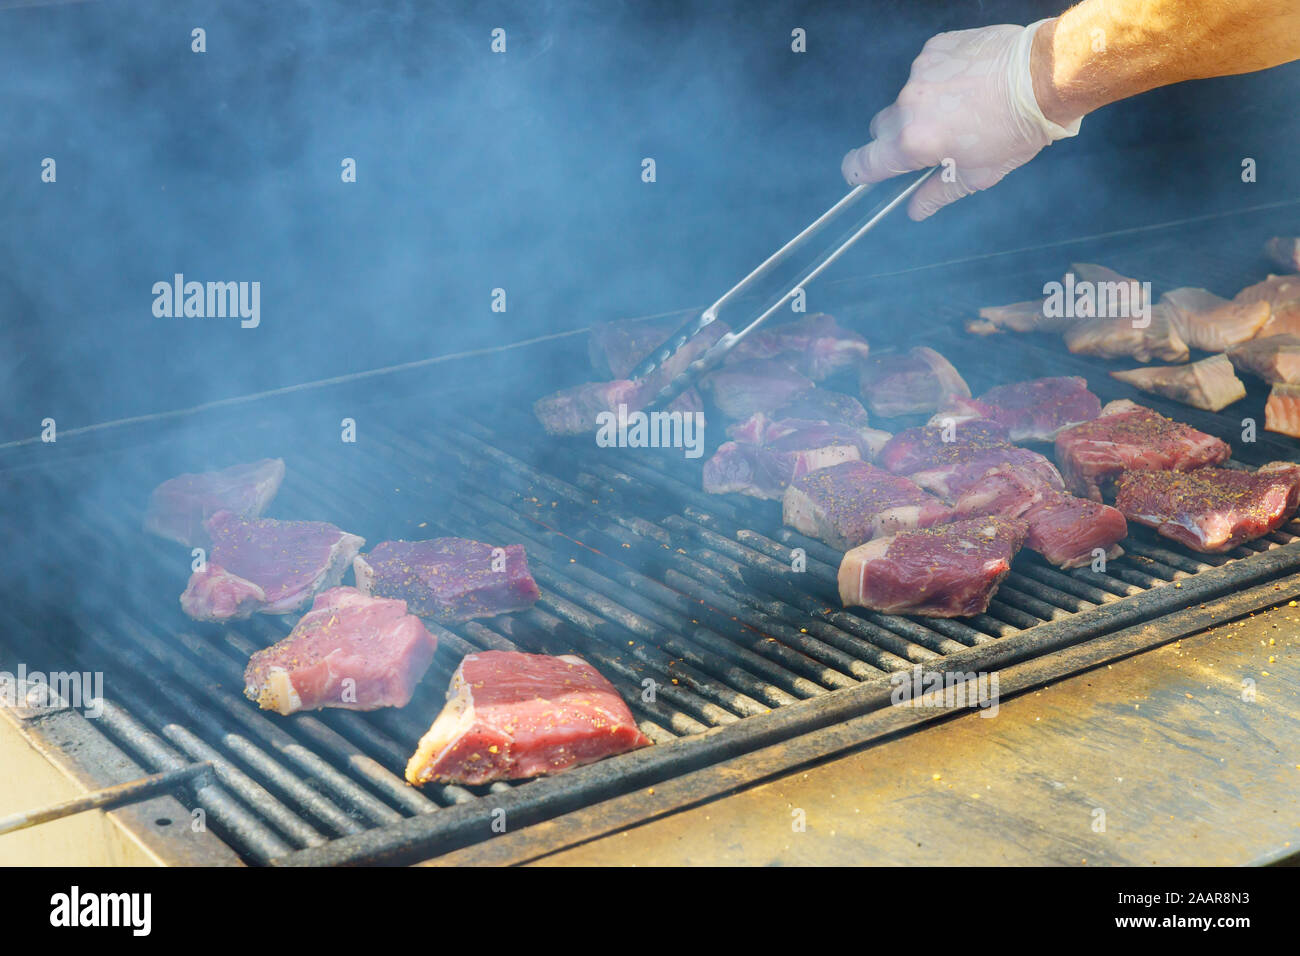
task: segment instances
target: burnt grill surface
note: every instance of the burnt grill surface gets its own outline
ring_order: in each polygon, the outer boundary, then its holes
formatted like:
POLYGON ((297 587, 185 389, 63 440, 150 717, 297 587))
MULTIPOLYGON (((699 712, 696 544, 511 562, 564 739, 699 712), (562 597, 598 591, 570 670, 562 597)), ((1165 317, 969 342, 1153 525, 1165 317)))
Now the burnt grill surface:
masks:
MULTIPOLYGON (((959 620, 908 618, 840 607, 834 579, 840 553, 781 526, 779 503, 701 493, 699 465, 674 450, 597 448, 591 440, 548 440, 505 386, 481 385, 454 398, 388 404, 335 395, 314 412, 249 411, 236 424, 198 428, 86 455, 29 448, 0 474, 9 487, 11 536, 30 544, 4 559, 12 598, 0 608, 0 651, 5 669, 103 670, 107 702, 99 730, 152 770, 211 760, 216 780, 179 795, 249 862, 407 862, 490 837, 490 812, 506 807, 516 827, 886 704, 888 676, 915 667, 945 669, 998 655, 1031 656, 1282 575, 1300 566, 1297 523, 1223 556, 1195 555, 1136 527, 1106 572, 1057 570, 1023 550, 986 613, 959 620), (269 516, 330 521, 376 544, 385 539, 454 535, 523 545, 544 596, 529 612, 447 627, 429 623, 440 644, 434 663, 408 707, 367 713, 327 710, 285 718, 260 711, 240 693, 248 654, 285 636, 297 617, 259 616, 223 627, 189 621, 176 602, 190 571, 190 552, 140 531, 143 506, 153 486, 172 475, 265 456, 284 457, 289 472, 269 516), (401 778, 406 761, 438 710, 452 670, 474 649, 515 649, 583 655, 615 684, 656 746, 540 782, 409 788, 401 778), (339 441, 339 415, 357 414, 357 443, 339 441), (808 569, 793 573, 793 549, 803 549, 808 569)), ((903 276, 878 281, 869 307, 854 307, 861 294, 849 281, 829 287, 846 307, 824 306, 880 344, 932 344, 951 358, 976 389, 1037 375, 1083 374, 1103 401, 1127 396, 1228 440, 1242 464, 1296 457, 1294 442, 1262 431, 1263 391, 1252 381, 1248 398, 1217 415, 1162 401, 1109 379, 1107 369, 1134 366, 1070 356, 1054 336, 971 338, 959 329, 979 306, 1029 297, 1073 260, 1099 261, 1165 288, 1191 283, 1228 295, 1265 274, 1257 249, 1278 226, 1257 215, 1095 246, 1036 251, 989 268, 957 264, 920 284, 903 276), (1256 417, 1259 440, 1243 445, 1241 418, 1256 417), (891 281, 908 294, 889 298, 891 281)), ((566 385, 585 374, 580 340, 568 360, 566 385)))

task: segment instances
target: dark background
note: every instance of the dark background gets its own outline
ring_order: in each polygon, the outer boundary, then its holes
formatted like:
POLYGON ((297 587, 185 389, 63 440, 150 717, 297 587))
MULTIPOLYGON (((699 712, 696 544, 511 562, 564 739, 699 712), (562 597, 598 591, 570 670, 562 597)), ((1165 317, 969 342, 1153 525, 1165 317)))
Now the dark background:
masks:
MULTIPOLYGON (((7 77, 0 103, 0 209, 6 221, 0 236, 0 441, 34 435, 47 415, 63 429, 588 325, 593 321, 705 305, 843 193, 840 157, 865 141, 868 118, 893 99, 923 41, 936 32, 1002 22, 1025 23, 1060 11, 1057 2, 707 2, 357 3, 134 3, 118 1, 0 10, 0 57, 7 77), (262 326, 244 331, 234 319, 155 319, 151 286, 178 271, 189 279, 262 282, 262 326), (58 162, 58 183, 40 182, 40 162, 48 155, 58 162), (358 183, 339 181, 344 156, 358 160, 358 183), (508 312, 489 311, 491 288, 507 289, 508 312), (507 30, 507 54, 490 53, 490 30, 507 30), (808 53, 790 52, 792 28, 807 30, 808 53), (195 26, 207 30, 207 53, 189 51, 195 26), (641 159, 656 159, 658 182, 641 182, 641 159)), ((1081 136, 1055 145, 992 191, 960 202, 920 226, 900 216, 836 267, 836 274, 866 274, 1292 198, 1296 191, 1300 64, 1265 73, 1187 84, 1109 107, 1085 119, 1081 136), (1258 183, 1241 183, 1241 159, 1259 161, 1258 183)))

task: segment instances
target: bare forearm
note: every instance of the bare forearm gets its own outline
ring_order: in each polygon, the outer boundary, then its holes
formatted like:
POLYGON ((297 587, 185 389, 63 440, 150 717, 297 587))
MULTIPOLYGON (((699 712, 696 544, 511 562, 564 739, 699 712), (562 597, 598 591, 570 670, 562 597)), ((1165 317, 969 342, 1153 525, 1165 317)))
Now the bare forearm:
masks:
POLYGON ((1300 3, 1295 0, 1085 0, 1043 25, 1034 38, 1032 61, 1035 93, 1044 115, 1062 124, 1107 104, 1154 88, 1187 80, 1250 72, 1300 59, 1300 3))

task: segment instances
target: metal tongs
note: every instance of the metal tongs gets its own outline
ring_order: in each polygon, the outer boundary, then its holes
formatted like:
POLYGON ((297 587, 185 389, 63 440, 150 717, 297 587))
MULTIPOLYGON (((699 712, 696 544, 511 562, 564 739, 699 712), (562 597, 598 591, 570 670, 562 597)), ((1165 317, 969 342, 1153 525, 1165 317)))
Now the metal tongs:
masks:
POLYGON ((899 179, 877 184, 857 186, 694 319, 689 320, 629 373, 629 379, 642 380, 660 367, 729 308, 741 317, 727 332, 661 389, 645 408, 666 405, 697 381, 700 376, 720 363, 729 351, 793 298, 862 237, 919 188, 938 168, 929 168, 900 187, 899 179))

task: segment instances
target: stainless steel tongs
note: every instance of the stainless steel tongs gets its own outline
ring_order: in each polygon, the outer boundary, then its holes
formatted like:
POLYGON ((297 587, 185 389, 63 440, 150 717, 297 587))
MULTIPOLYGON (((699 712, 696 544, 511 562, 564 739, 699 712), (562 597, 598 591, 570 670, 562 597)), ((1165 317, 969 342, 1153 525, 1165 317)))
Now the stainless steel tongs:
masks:
POLYGON ((936 170, 931 167, 909 181, 890 180, 879 184, 857 186, 696 317, 687 322, 629 373, 629 379, 645 379, 723 314, 724 310, 734 311, 741 321, 729 322, 730 330, 670 381, 645 407, 661 406, 673 400, 723 359, 737 344, 801 292, 830 265, 920 187, 936 170))

